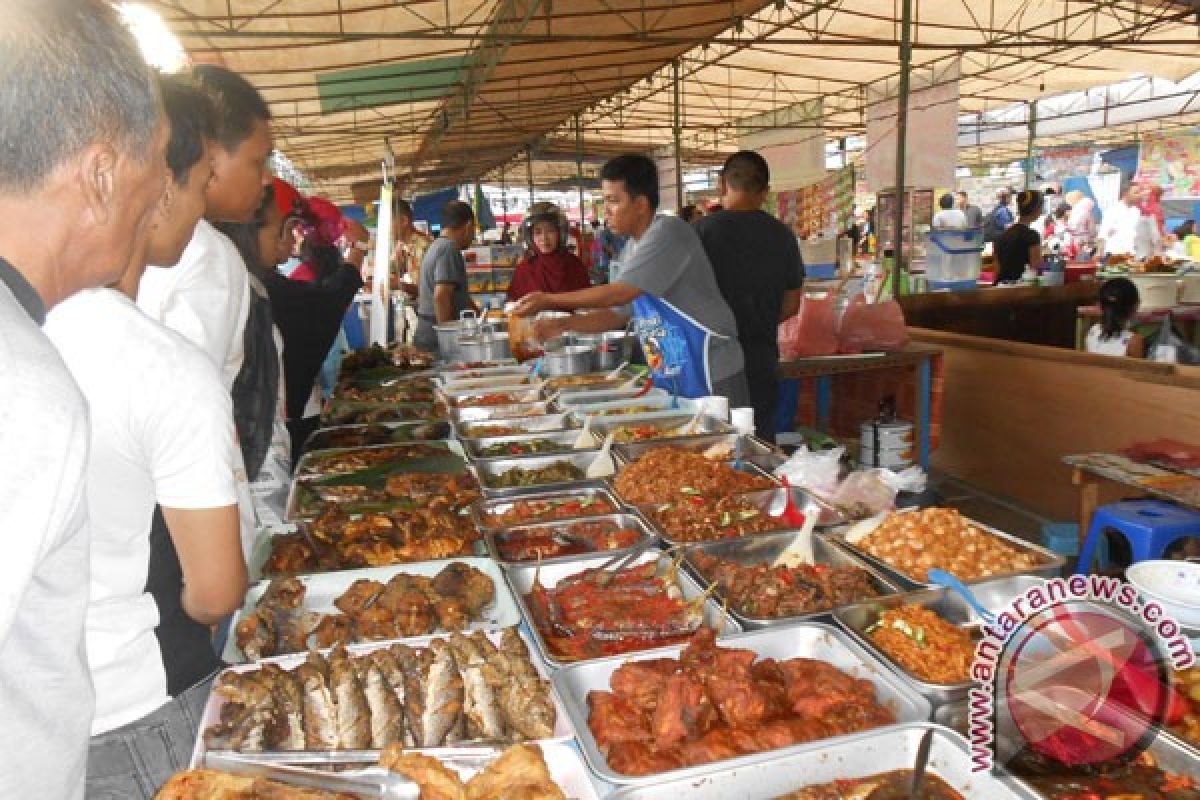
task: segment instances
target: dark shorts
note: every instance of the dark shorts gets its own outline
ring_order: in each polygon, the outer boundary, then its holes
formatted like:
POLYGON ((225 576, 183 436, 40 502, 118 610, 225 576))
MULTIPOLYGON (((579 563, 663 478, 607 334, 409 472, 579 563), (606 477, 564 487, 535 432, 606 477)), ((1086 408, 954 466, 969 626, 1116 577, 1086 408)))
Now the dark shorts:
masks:
POLYGON ((189 764, 204 707, 209 696, 214 675, 187 690, 154 712, 141 719, 116 729, 92 737, 89 744, 85 796, 86 800, 151 800, 165 781, 189 764))

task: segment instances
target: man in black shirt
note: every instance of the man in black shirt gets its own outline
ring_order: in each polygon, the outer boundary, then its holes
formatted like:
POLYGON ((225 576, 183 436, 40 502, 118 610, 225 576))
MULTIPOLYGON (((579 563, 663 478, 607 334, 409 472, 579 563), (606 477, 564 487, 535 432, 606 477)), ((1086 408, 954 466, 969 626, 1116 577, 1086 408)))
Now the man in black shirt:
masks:
POLYGON ((796 313, 801 301, 804 270, 796 237, 780 220, 762 210, 769 191, 769 169, 765 159, 753 151, 741 151, 727 158, 718 180, 722 210, 699 219, 695 225, 714 270, 719 288, 734 315, 745 357, 747 377, 754 410, 757 434, 770 441, 774 438, 777 397, 778 329, 780 322, 796 313))

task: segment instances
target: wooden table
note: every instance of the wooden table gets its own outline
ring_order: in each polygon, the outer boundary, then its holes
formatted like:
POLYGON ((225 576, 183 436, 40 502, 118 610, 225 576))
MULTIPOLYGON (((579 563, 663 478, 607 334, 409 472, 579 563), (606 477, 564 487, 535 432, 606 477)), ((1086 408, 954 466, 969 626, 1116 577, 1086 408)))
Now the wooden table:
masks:
POLYGON ((1200 475, 1195 471, 1185 472, 1154 465, 1143 464, 1114 453, 1091 453, 1064 456, 1062 461, 1072 468, 1072 484, 1080 489, 1079 511, 1080 517, 1080 547, 1086 538, 1092 516, 1098 506, 1101 485, 1105 482, 1132 489, 1141 494, 1200 511, 1200 475))
POLYGON ((904 367, 916 369, 916 415, 915 426, 918 444, 918 462, 924 469, 929 467, 931 448, 931 404, 933 376, 932 360, 942 352, 940 348, 911 342, 902 350, 892 353, 808 357, 780 362, 778 370, 781 386, 781 396, 791 395, 793 408, 798 390, 796 382, 803 378, 814 378, 816 386, 816 405, 817 427, 828 432, 833 401, 832 379, 834 375, 904 367))

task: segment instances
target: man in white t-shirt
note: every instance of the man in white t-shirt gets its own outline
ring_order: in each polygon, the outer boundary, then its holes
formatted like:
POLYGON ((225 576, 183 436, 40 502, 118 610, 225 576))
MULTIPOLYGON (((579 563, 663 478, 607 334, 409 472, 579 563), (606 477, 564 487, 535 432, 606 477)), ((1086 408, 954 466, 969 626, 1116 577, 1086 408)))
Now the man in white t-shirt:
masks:
MULTIPOLYGON (((206 191, 205 219, 199 222, 178 264, 148 267, 137 292, 137 305, 150 316, 183 335, 206 352, 218 368, 227 391, 231 391, 243 364, 245 329, 251 301, 246 265, 232 242, 212 226, 211 221, 247 222, 253 219, 271 177, 267 165, 274 144, 268 126, 269 112, 260 94, 239 75, 221 67, 204 65, 193 69, 192 78, 211 99, 216 112, 216 137, 212 151, 213 177, 206 191)), ((249 481, 238 451, 238 485, 244 553, 248 559, 254 545, 256 518, 249 481)))
POLYGON ((133 302, 146 259, 177 261, 205 207, 204 189, 212 175, 208 144, 213 135, 213 109, 205 96, 184 79, 160 76, 161 96, 171 131, 165 155, 170 174, 144 254, 139 253, 114 288, 89 289, 60 304, 49 316, 45 327, 87 400, 92 426, 88 460, 86 502, 91 525, 91 583, 86 625, 88 661, 97 699, 87 769, 87 797, 151 798, 166 778, 189 763, 199 717, 220 664, 208 629, 239 606, 247 583, 241 548, 235 477, 236 448, 230 399, 212 362, 192 342, 142 313, 133 302))
POLYGON ((0 537, 3 541, 0 563, 0 798, 81 798, 93 701, 83 642, 88 583, 88 547, 83 478, 88 442, 87 410, 78 388, 40 327, 46 311, 84 288, 104 285, 119 277, 146 228, 164 181, 162 114, 151 76, 134 43, 108 3, 97 0, 9 0, 0 30, 0 95, 6 99, 0 127, 5 156, 0 161, 0 397, 0 537))

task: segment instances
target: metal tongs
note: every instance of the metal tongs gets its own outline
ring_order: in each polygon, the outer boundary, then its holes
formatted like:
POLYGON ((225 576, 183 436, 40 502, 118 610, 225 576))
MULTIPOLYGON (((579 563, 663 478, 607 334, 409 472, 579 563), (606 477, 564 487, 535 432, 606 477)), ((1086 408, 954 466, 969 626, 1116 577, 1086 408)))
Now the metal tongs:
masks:
POLYGON ((223 753, 209 752, 204 755, 204 763, 207 768, 221 770, 226 772, 263 778, 298 787, 379 800, 418 800, 421 792, 419 785, 405 777, 378 766, 343 772, 330 772, 278 763, 265 763, 261 760, 223 753))

